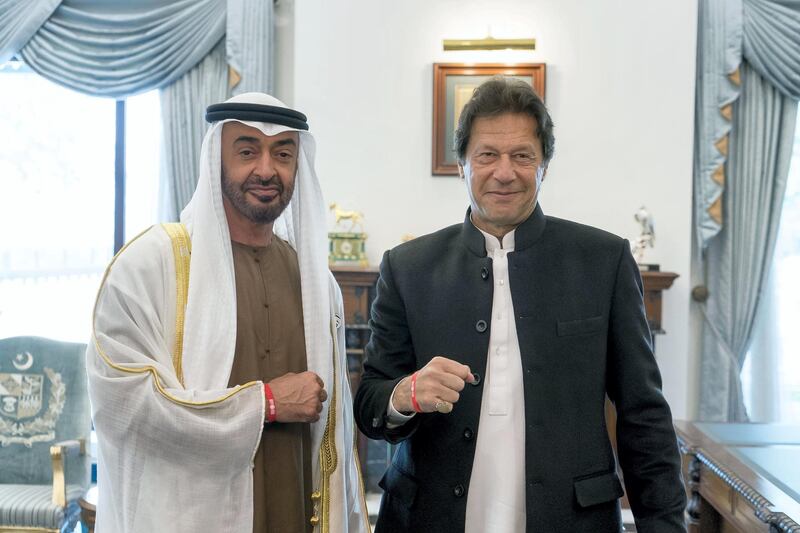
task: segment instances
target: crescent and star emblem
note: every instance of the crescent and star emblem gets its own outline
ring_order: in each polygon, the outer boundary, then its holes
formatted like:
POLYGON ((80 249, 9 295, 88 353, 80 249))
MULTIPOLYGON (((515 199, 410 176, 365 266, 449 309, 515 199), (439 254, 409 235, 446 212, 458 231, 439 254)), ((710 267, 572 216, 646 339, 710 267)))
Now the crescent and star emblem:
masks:
POLYGON ((24 371, 30 369, 33 364, 33 355, 29 352, 26 352, 15 355, 13 362, 13 366, 20 371, 24 371))

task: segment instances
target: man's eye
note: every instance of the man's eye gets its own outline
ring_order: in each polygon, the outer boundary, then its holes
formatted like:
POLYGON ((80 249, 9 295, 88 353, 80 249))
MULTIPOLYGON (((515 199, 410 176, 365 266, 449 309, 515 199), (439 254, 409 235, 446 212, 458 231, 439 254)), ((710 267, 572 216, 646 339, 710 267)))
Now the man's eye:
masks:
POLYGON ((252 156, 255 153, 251 150, 241 150, 240 153, 241 156, 248 157, 252 156))

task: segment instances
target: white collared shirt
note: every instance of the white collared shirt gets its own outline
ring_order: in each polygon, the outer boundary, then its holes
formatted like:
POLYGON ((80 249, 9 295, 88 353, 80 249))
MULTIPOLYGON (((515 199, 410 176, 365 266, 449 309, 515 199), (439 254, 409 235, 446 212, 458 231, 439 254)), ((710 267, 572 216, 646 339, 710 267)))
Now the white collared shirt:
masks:
MULTIPOLYGON (((495 237, 481 230, 485 238, 487 254, 492 259, 494 284, 490 336, 475 453, 467 501, 465 533, 504 532, 515 533, 526 529, 525 461, 525 427, 523 373, 509 280, 507 254, 514 251, 514 230, 505 235, 502 243, 495 237)), ((387 409, 388 427, 396 427, 410 420, 414 415, 405 415, 395 410, 390 399, 387 409)))

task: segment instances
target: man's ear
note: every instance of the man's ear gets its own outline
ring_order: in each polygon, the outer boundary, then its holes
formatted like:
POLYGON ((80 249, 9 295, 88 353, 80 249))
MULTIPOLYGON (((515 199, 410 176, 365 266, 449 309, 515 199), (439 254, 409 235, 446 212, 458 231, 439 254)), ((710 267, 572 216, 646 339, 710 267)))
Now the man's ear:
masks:
POLYGON ((461 179, 465 179, 465 174, 463 165, 460 161, 457 163, 458 173, 461 179))

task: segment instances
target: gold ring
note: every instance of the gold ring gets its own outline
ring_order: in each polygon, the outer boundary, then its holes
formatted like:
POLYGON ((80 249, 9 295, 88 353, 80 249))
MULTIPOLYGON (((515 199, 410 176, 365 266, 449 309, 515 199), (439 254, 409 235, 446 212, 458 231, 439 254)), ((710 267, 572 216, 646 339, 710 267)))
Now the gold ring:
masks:
POLYGON ((440 413, 446 414, 451 412, 453 408, 453 404, 445 401, 439 400, 434 405, 434 410, 440 413))

